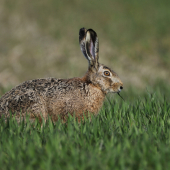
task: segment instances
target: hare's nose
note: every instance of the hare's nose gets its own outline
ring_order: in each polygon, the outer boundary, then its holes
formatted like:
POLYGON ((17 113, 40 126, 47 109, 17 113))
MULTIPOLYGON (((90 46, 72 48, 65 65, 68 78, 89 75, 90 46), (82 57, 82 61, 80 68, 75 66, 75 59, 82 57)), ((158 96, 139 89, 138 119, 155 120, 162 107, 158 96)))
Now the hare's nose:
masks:
POLYGON ((120 86, 121 91, 123 88, 123 86, 120 86))

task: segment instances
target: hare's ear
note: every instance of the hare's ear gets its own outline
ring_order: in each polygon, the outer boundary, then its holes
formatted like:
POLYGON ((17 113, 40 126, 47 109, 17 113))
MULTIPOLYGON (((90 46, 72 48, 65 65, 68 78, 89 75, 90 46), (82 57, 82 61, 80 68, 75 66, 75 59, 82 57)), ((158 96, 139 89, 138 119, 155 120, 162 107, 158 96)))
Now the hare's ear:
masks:
POLYGON ((88 31, 84 28, 81 28, 79 31, 79 42, 81 49, 82 52, 86 59, 88 60, 88 57, 86 53, 85 41, 86 31, 88 31))
POLYGON ((99 43, 97 35, 95 31, 91 29, 85 30, 87 29, 83 28, 81 30, 80 28, 79 37, 79 41, 81 48, 81 50, 84 55, 89 62, 89 69, 96 69, 94 70, 98 69, 99 65, 98 61, 99 57, 99 43))

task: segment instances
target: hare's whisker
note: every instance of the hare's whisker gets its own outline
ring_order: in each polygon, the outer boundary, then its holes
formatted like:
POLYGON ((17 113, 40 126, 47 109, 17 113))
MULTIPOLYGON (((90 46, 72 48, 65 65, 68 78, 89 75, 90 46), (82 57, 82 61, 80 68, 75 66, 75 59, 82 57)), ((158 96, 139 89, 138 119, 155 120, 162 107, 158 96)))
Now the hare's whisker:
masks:
POLYGON ((125 101, 122 96, 121 96, 119 92, 116 93, 124 100, 122 101, 125 101))

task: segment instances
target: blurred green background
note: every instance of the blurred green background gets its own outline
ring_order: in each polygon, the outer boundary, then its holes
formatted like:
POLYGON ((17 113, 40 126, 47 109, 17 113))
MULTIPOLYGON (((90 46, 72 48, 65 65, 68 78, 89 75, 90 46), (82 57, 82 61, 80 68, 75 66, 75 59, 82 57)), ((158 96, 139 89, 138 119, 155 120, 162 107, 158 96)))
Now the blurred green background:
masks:
POLYGON ((149 88, 154 92, 154 89, 158 88, 166 93, 166 89, 169 89, 170 79, 170 73, 169 69, 170 65, 170 0, 145 0, 141 1, 131 0, 94 0, 90 1, 80 0, 72 0, 68 1, 64 0, 36 0, 32 1, 24 0, 1 0, 0 3, 0 90, 0 96, 5 92, 1 89, 8 89, 24 81, 31 79, 50 77, 63 78, 68 78, 72 77, 83 76, 87 69, 87 62, 80 50, 78 39, 79 29, 83 27, 93 29, 97 32, 100 42, 100 62, 112 68, 121 78, 124 84, 124 93, 128 93, 129 89, 136 89, 136 92, 145 91, 149 88))

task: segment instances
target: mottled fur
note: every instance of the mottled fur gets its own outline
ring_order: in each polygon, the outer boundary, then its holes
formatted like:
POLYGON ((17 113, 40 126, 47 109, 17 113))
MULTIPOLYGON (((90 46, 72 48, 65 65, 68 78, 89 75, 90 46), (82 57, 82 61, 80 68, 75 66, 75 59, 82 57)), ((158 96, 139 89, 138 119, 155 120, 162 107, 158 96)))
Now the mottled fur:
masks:
POLYGON ((5 94, 0 98, 0 118, 2 115, 6 118, 10 116, 10 111, 14 115, 18 122, 20 121, 20 117, 25 118, 28 113, 31 120, 35 120, 37 116, 41 122, 42 115, 45 120, 50 116, 54 122, 58 120, 59 116, 65 123, 68 117, 69 112, 72 116, 74 113, 79 122, 84 119, 84 115, 87 116, 91 114, 97 115, 97 114, 103 103, 106 93, 111 92, 119 92, 123 89, 123 85, 117 74, 109 68, 103 65, 98 63, 98 53, 99 51, 97 34, 91 29, 87 30, 82 27, 79 34, 79 39, 82 52, 89 62, 89 66, 87 72, 83 78, 61 79, 49 78, 43 79, 39 79, 27 81, 19 85, 11 90, 5 94), (104 75, 105 71, 109 71, 109 76, 104 75))

